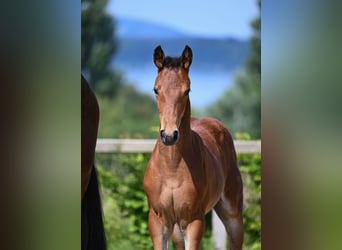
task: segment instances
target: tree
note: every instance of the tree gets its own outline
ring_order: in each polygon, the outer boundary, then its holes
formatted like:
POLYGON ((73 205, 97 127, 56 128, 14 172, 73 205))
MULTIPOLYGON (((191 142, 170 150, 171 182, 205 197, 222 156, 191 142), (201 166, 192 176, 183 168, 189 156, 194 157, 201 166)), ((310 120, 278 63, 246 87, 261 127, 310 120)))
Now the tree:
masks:
POLYGON ((110 63, 117 49, 117 43, 114 37, 115 27, 113 18, 104 11, 109 0, 82 0, 81 29, 81 41, 82 45, 81 50, 81 68, 87 77, 91 85, 97 94, 107 96, 111 96, 115 95, 117 89, 120 84, 121 80, 119 73, 111 69, 110 68, 110 63))
POLYGON ((251 51, 246 63, 246 67, 247 71, 251 74, 256 74, 259 78, 260 80, 261 72, 261 21, 260 16, 261 0, 258 0, 259 16, 251 22, 251 27, 253 28, 254 32, 254 33, 250 40, 251 50, 251 51))
POLYGON ((106 13, 106 6, 109 0, 82 0, 82 54, 81 63, 82 71, 86 76, 95 92, 100 106, 100 116, 99 137, 109 137, 130 138, 155 137, 157 133, 150 128, 158 125, 158 114, 155 102, 150 96, 141 93, 135 88, 121 78, 121 74, 115 71, 111 62, 118 48, 115 33, 115 25, 114 18, 106 13))
POLYGON ((237 132, 249 132, 253 138, 260 138, 261 104, 261 93, 260 95, 261 87, 261 63, 260 32, 261 28, 260 15, 261 0, 258 0, 259 14, 257 18, 251 22, 254 33, 250 40, 250 44, 251 50, 245 64, 245 70, 237 76, 232 87, 224 92, 222 96, 214 103, 208 107, 207 111, 210 115, 219 119, 224 122, 233 134, 237 132))

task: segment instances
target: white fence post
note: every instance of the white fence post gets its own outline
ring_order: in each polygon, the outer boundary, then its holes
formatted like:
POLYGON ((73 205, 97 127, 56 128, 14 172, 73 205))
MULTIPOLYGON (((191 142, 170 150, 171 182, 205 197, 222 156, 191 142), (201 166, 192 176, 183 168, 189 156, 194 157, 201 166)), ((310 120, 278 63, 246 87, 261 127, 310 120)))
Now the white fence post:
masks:
POLYGON ((225 228, 223 224, 219 218, 214 210, 213 209, 212 216, 212 235, 213 239, 214 247, 215 250, 226 250, 227 238, 227 234, 225 230, 225 228))

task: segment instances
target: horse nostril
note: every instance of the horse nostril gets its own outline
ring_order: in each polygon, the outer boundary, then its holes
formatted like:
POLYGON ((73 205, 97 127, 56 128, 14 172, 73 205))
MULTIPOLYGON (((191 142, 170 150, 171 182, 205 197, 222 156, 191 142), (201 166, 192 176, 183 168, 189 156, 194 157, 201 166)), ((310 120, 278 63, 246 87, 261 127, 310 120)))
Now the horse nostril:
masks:
POLYGON ((173 138, 175 142, 178 138, 178 131, 176 131, 178 130, 174 131, 173 138))
POLYGON ((160 134, 161 138, 165 137, 165 130, 160 130, 160 134))

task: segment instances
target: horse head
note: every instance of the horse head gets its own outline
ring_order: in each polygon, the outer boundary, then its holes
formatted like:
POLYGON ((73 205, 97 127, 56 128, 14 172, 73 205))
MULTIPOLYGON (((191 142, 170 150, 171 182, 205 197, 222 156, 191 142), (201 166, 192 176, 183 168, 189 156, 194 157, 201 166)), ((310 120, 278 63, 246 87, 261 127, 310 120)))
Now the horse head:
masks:
POLYGON ((156 97, 157 104, 160 117, 160 135, 162 142, 166 145, 172 145, 176 144, 180 136, 179 130, 186 108, 189 103, 190 82, 189 75, 189 69, 192 62, 192 49, 186 45, 180 57, 173 57, 165 56, 161 46, 155 48, 153 56, 154 63, 158 70, 158 73, 155 81, 154 90, 156 97))

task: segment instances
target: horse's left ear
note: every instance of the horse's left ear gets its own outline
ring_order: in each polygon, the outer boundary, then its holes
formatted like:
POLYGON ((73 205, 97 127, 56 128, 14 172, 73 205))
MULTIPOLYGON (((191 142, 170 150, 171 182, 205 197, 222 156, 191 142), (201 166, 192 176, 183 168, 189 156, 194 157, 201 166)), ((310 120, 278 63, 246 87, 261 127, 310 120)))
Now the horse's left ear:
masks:
POLYGON ((154 51, 153 57, 154 63, 158 69, 159 70, 161 70, 164 66, 165 56, 163 51, 160 45, 156 47, 154 51))
POLYGON ((182 53, 181 58, 182 66, 187 70, 188 70, 192 62, 192 56, 193 56, 191 48, 187 45, 186 45, 182 53))

